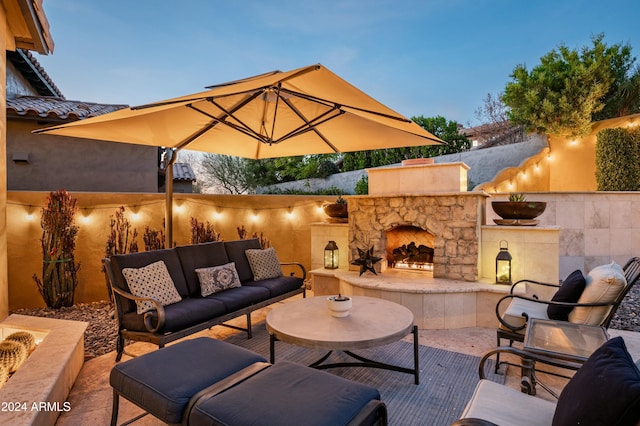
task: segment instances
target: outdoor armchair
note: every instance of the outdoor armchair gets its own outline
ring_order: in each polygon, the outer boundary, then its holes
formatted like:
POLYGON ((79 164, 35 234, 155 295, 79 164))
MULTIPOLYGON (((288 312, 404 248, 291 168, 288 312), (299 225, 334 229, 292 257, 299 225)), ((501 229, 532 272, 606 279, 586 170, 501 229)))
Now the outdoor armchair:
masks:
POLYGON ((585 278, 580 271, 575 271, 561 285, 545 283, 531 280, 521 280, 513 284, 509 294, 501 298, 496 305, 496 314, 499 324, 497 331, 497 345, 501 346, 502 339, 508 339, 511 346, 516 341, 523 342, 528 321, 532 318, 552 319, 590 325, 599 325, 607 328, 625 296, 637 281, 640 276, 640 259, 634 256, 621 268, 615 262, 594 268, 585 278), (516 291, 523 285, 533 288, 552 288, 557 291, 552 298, 542 298, 536 295, 525 295, 516 291))

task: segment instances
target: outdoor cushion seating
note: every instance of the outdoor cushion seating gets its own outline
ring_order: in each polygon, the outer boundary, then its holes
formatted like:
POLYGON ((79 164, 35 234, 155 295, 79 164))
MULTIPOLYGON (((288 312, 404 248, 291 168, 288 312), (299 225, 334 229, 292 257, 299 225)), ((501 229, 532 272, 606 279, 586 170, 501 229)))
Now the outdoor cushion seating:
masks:
POLYGON ((532 396, 500 384, 484 379, 479 381, 471 398, 458 421, 452 424, 457 426, 468 425, 555 425, 637 425, 640 421, 640 371, 632 359, 622 338, 618 336, 608 341, 595 351, 579 369, 563 389, 556 403, 532 396))
POLYGON ((294 262, 280 263, 274 249, 262 251, 258 238, 225 242, 213 242, 145 252, 116 255, 103 260, 115 304, 118 324, 117 349, 117 362, 122 358, 126 339, 150 342, 162 347, 166 344, 191 334, 225 322, 242 315, 246 315, 246 328, 232 327, 246 331, 251 338, 251 313, 255 310, 298 294, 305 294, 306 271, 302 264, 294 262), (261 263, 262 268, 269 268, 269 278, 257 279, 247 256, 247 251, 258 256, 266 251, 261 263), (283 276, 282 265, 294 266, 301 271, 301 276, 283 276))
POLYGON ((521 280, 512 285, 510 293, 499 300, 496 306, 496 315, 498 319, 497 342, 499 347, 502 339, 508 339, 510 345, 515 341, 523 341, 528 320, 532 318, 553 319, 575 323, 608 327, 620 304, 628 292, 640 277, 640 259, 633 257, 622 268, 615 263, 599 266, 591 270, 584 279, 580 271, 575 271, 563 282, 561 286, 529 280, 521 280), (550 300, 535 295, 531 296, 516 293, 516 288, 522 285, 558 289, 550 300))
POLYGON ((376 389, 315 369, 286 361, 270 364, 258 354, 223 341, 203 337, 184 341, 115 365, 110 373, 110 383, 113 389, 112 425, 117 425, 120 397, 127 399, 145 411, 139 418, 149 413, 166 423, 198 426, 211 425, 246 425, 250 424, 271 425, 385 425, 387 421, 386 407, 376 389))

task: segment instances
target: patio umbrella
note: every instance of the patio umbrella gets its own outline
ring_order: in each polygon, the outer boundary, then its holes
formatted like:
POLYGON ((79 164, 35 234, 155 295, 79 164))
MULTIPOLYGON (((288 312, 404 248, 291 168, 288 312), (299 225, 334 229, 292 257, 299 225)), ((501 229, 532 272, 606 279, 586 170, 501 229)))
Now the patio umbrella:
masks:
MULTIPOLYGON (((364 93, 321 65, 317 64, 285 72, 275 71, 236 81, 208 87, 206 91, 154 103, 120 110, 100 116, 34 131, 39 133, 163 147, 167 148, 169 154, 186 147, 192 150, 257 159, 437 144, 442 141, 416 124, 364 93)), ((165 163, 167 203, 167 242, 172 240, 172 160, 165 163)))

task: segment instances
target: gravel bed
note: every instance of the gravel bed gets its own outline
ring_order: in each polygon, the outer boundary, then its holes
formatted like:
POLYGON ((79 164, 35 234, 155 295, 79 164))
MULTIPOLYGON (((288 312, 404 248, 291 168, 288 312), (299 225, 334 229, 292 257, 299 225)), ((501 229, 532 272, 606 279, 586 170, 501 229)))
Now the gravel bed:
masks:
MULTIPOLYGON (((83 321, 90 322, 85 334, 85 360, 108 353, 116 349, 117 324, 114 315, 113 305, 108 301, 85 304, 79 304, 66 308, 62 308, 58 310, 49 308, 21 309, 11 312, 18 314, 61 319, 83 321)), ((636 285, 626 296, 611 323, 610 328, 640 332, 640 285, 636 285)))

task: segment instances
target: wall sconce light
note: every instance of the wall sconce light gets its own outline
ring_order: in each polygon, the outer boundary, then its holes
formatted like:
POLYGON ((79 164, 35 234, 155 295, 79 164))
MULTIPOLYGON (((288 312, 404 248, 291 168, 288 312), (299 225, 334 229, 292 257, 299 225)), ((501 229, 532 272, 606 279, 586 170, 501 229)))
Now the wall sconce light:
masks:
POLYGON ((32 221, 34 218, 34 206, 30 205, 29 205, 26 213, 25 214, 25 220, 30 221, 32 221))
POLYGON ((500 249, 496 257, 495 264, 496 262, 496 284, 505 284, 512 285, 511 266, 512 257, 508 250, 508 243, 506 240, 500 241, 500 249))
POLYGON ((334 240, 330 240, 324 250, 324 269, 337 269, 339 266, 339 250, 334 240))

